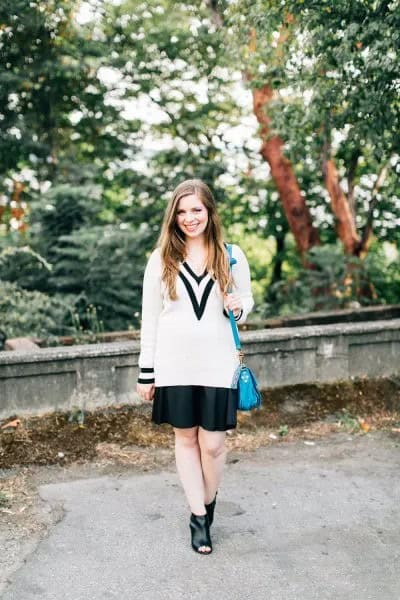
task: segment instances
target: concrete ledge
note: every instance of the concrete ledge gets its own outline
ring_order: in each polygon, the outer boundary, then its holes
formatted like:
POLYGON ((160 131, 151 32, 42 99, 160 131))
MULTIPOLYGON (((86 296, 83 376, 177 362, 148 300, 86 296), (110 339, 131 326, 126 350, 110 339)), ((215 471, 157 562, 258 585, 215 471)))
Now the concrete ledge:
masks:
MULTIPOLYGON (((0 417, 4 418, 14 414, 37 414, 54 410, 70 410, 73 406, 90 410, 105 405, 141 402, 135 391, 138 371, 139 341, 127 341, 111 343, 49 348, 27 353, 21 352, 0 352, 0 417)), ((255 372, 262 388, 317 382, 331 382, 361 377, 385 377, 400 374, 400 318, 384 321, 307 326, 242 332, 241 336, 247 363, 255 372)))
POLYGON ((15 338, 5 341, 5 350, 17 352, 29 352, 39 350, 39 346, 35 343, 29 338, 24 337, 20 338, 15 338))
POLYGON ((259 378, 260 386, 264 388, 315 382, 333 382, 352 378, 373 377, 383 377, 400 374, 400 319, 352 324, 346 323, 243 332, 242 336, 248 365, 254 369, 259 378))

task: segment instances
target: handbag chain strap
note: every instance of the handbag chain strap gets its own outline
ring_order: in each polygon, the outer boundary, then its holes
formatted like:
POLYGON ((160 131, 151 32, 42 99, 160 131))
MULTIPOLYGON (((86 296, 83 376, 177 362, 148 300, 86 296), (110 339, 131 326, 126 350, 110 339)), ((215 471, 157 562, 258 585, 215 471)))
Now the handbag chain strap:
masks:
MULTIPOLYGON (((242 350, 238 328, 237 323, 233 314, 232 310, 228 309, 228 313, 229 315, 232 332, 239 359, 241 365, 243 364, 244 354, 242 350)), ((232 274, 232 265, 236 264, 237 260, 233 258, 232 253, 232 244, 226 244, 229 256, 229 260, 230 270, 232 274)), ((232 288, 230 287, 228 291, 231 292, 232 288)))

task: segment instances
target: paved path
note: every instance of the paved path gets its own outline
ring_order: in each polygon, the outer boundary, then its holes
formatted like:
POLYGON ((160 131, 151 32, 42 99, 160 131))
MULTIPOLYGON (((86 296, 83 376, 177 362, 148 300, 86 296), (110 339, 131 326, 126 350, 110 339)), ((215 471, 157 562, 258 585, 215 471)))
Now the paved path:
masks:
POLYGON ((3 593, 2 600, 177 600, 181 599, 266 600, 400 600, 400 442, 378 432, 359 437, 340 434, 308 446, 302 442, 277 444, 251 454, 236 455, 240 460, 228 463, 218 500, 213 535, 214 551, 211 556, 198 556, 190 548, 188 514, 175 470, 143 474, 107 476, 46 485, 40 488, 41 496, 52 505, 63 503, 65 514, 11 579, 11 583, 3 593))

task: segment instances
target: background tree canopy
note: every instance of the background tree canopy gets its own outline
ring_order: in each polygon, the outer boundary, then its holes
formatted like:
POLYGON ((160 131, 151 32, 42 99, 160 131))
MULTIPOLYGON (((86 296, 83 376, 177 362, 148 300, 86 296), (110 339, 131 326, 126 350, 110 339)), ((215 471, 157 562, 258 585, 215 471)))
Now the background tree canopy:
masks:
POLYGON ((156 242, 165 205, 172 189, 185 177, 202 177, 214 190, 228 241, 241 243, 251 263, 257 307, 253 318, 319 309, 345 307, 355 301, 361 304, 400 302, 399 226, 400 222, 399 77, 400 7, 397 1, 245 1, 163 2, 46 0, 26 2, 15 0, 0 5, 0 296, 0 326, 9 335, 58 335, 80 329, 123 329, 140 325, 141 280, 147 255, 156 242))

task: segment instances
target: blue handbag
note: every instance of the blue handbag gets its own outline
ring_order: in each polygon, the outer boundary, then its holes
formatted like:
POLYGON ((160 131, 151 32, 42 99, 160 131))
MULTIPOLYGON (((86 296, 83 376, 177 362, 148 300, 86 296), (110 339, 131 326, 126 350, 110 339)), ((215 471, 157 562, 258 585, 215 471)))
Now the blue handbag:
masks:
MULTIPOLYGON (((237 324, 232 311, 228 310, 234 341, 238 354, 240 363, 233 376, 232 387, 238 390, 238 410, 247 411, 261 407, 261 394, 259 389, 257 380, 253 372, 244 363, 244 354, 242 350, 237 324)), ((226 244, 229 255, 230 265, 232 271, 232 265, 238 262, 232 256, 232 245, 226 244)))

